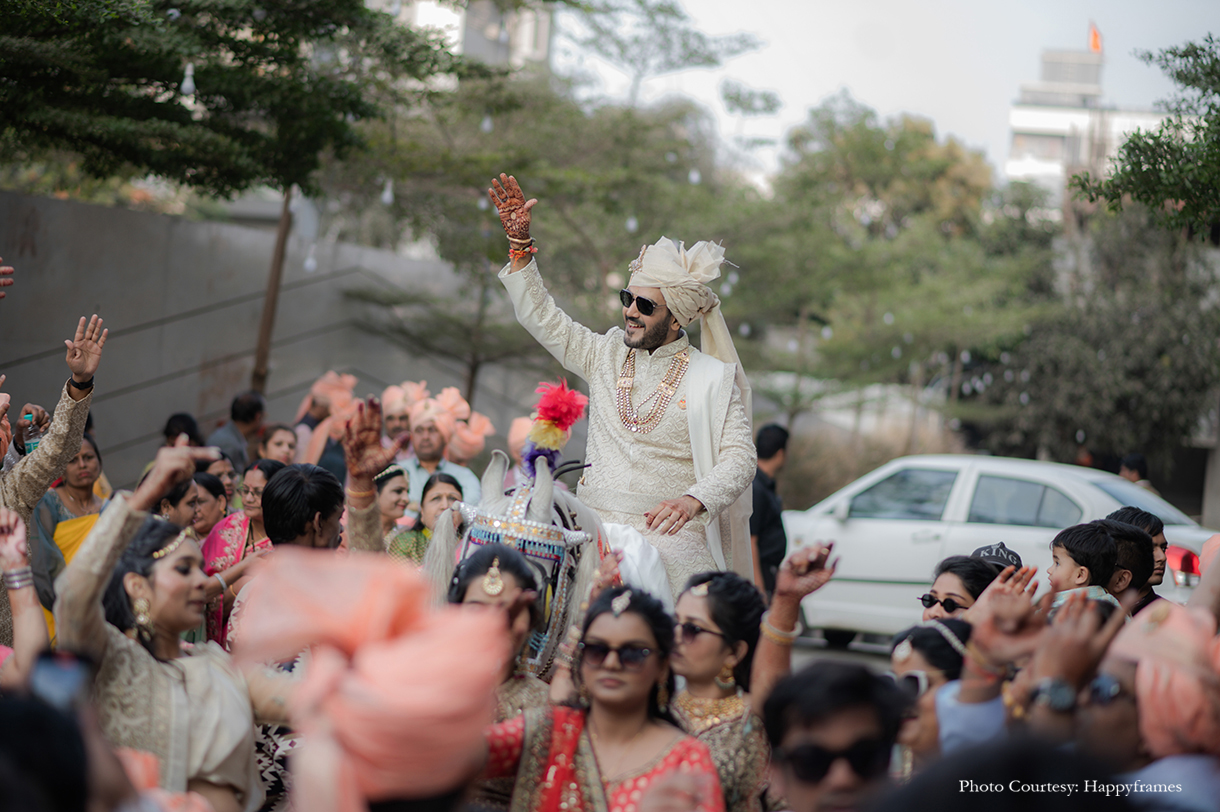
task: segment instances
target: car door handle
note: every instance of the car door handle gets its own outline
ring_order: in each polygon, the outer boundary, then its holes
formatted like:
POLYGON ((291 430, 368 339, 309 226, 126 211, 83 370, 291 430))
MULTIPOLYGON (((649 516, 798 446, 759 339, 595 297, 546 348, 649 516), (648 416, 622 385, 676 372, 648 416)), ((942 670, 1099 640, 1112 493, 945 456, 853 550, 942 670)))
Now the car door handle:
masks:
POLYGON ((911 537, 914 542, 930 542, 939 541, 941 538, 941 533, 929 530, 914 532, 911 537))

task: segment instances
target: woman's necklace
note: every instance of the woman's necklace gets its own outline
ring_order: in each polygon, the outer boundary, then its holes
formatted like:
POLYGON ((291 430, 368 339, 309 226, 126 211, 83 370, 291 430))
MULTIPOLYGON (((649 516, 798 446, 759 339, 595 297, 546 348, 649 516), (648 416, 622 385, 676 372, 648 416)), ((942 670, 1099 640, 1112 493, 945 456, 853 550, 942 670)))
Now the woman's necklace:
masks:
POLYGON ((616 396, 617 409, 624 426, 633 433, 648 433, 658 425, 672 398, 677 391, 687 369, 689 361, 689 347, 677 353, 671 361, 665 374, 655 390, 636 407, 631 405, 631 394, 635 378, 635 365, 636 349, 630 349, 618 377, 616 396), (639 415, 646 405, 656 400, 646 419, 639 415))
POLYGON ((82 516, 97 512, 93 510, 94 495, 90 493, 88 500, 83 502, 70 492, 69 488, 65 487, 58 490, 62 501, 65 501, 69 510, 78 516, 82 516))
MULTIPOLYGON (((647 719, 642 726, 623 747, 623 752, 617 760, 614 772, 601 769, 603 785, 608 785, 614 783, 614 779, 621 775, 623 762, 632 755, 632 746, 649 727, 647 719)), ((602 745, 590 719, 588 725, 589 730, 596 757, 600 767, 601 759, 598 755, 598 751, 603 750, 602 745)))
POLYGON ((706 698, 696 697, 684 690, 675 697, 674 704, 681 715, 685 716, 688 721, 690 735, 697 735, 726 721, 734 720, 741 717, 745 710, 745 702, 741 694, 720 698, 706 698))

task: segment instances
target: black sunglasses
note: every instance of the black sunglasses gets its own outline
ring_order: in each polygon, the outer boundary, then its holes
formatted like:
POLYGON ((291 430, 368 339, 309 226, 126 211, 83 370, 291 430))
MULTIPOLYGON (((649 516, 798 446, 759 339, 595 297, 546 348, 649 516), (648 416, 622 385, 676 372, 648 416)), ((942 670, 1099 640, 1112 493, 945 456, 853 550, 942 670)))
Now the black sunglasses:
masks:
POLYGON ((654 650, 648 648, 631 645, 614 647, 601 643, 587 643, 581 642, 578 647, 582 654, 582 661, 595 668, 602 667, 609 654, 613 652, 617 654, 619 663, 624 670, 639 670, 654 650))
POLYGON ((1091 703, 1100 706, 1106 706, 1122 696, 1131 696, 1125 692, 1117 678, 1107 673, 1099 673, 1088 685, 1089 695, 1091 703))
POLYGON ((947 613, 951 614, 960 609, 968 608, 963 604, 951 598, 938 599, 929 593, 918 598, 925 608, 931 608, 939 603, 947 613))
POLYGON ((776 748, 773 753, 773 758, 789 767, 797 780, 804 783, 819 783, 825 778, 834 762, 844 758, 855 774, 863 779, 869 779, 882 775, 889 767, 891 747, 880 739, 867 739, 858 741, 844 750, 834 751, 812 744, 805 744, 789 749, 776 748))
POLYGON ((630 308, 634 301, 635 305, 642 316, 651 316, 659 305, 655 302, 646 298, 636 296, 626 289, 622 289, 619 293, 620 302, 624 308, 630 308))
POLYGON ((704 628, 692 622, 688 621, 675 624, 675 630, 677 631, 682 643, 687 644, 692 644, 700 634, 704 633, 714 635, 727 640, 727 636, 722 633, 704 628))

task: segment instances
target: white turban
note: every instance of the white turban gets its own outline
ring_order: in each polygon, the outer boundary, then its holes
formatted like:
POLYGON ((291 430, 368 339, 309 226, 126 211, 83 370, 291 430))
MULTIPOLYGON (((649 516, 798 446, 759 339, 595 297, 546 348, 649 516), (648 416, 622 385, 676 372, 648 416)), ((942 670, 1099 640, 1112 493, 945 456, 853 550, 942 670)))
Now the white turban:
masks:
POLYGON ((682 242, 676 244, 664 236, 653 245, 644 247, 639 258, 631 264, 630 286, 653 287, 662 289, 667 307, 684 328, 699 316, 701 327, 701 351, 736 367, 736 378, 749 416, 750 412, 750 388, 720 308, 720 300, 707 284, 720 277, 720 267, 724 260, 724 247, 709 241, 696 242, 688 251, 682 242))

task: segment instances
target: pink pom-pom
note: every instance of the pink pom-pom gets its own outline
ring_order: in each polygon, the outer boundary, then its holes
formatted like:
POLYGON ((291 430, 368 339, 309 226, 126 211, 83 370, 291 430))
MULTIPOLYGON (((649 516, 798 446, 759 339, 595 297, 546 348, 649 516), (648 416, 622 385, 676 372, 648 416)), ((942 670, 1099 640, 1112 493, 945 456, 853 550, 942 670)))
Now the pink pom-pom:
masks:
POLYGON ((562 379, 558 384, 542 382, 535 391, 540 395, 537 407, 537 419, 552 422, 559 428, 566 431, 583 416, 589 399, 577 390, 571 389, 567 386, 566 380, 562 379))

